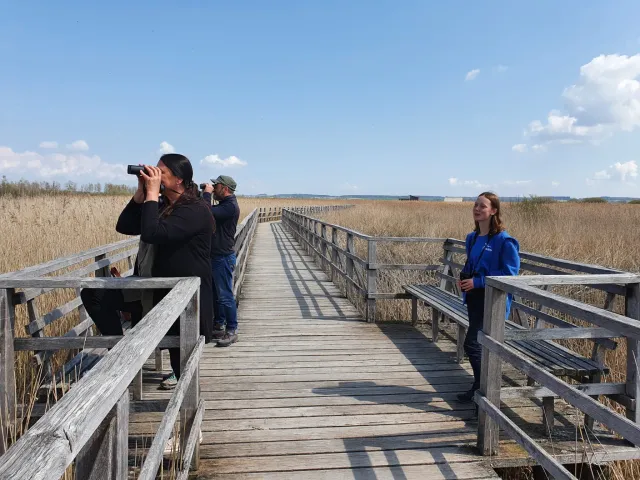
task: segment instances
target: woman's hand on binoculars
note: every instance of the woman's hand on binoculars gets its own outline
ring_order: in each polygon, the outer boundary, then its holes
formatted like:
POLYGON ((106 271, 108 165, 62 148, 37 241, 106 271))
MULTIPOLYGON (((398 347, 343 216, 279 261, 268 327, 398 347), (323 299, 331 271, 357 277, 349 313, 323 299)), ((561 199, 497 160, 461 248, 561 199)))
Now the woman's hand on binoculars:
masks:
POLYGON ((158 201, 160 191, 161 179, 162 174, 160 168, 153 166, 145 165, 145 169, 140 173, 140 177, 144 180, 144 184, 146 191, 146 201, 158 201))
POLYGON ((467 292, 473 289, 474 287, 473 278, 469 279, 466 279, 459 282, 459 287, 460 287, 462 291, 467 292))
POLYGON ((133 198, 134 202, 139 204, 144 203, 146 194, 145 193, 145 181, 141 176, 137 176, 138 186, 133 198))

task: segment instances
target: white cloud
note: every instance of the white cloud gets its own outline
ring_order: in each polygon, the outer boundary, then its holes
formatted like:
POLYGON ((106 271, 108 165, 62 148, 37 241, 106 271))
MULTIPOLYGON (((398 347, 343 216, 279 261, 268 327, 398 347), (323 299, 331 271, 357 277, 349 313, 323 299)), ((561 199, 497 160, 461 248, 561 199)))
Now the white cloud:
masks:
POLYGON ((351 191, 356 191, 360 188, 357 185, 351 184, 347 182, 342 185, 342 189, 344 190, 351 191))
POLYGON ((534 152, 542 152, 547 150, 547 147, 543 145, 539 144, 536 144, 531 146, 531 150, 534 152))
POLYGON ((465 81, 471 81, 475 79, 479 74, 480 73, 480 69, 473 69, 466 74, 465 81))
POLYGON ((587 184, 592 185, 599 181, 614 181, 624 183, 630 183, 638 177, 638 165, 634 160, 623 163, 617 162, 614 164, 603 170, 595 172, 592 178, 587 178, 587 184))
POLYGON ((597 56, 581 67, 578 81, 564 90, 562 94, 564 105, 563 111, 551 110, 545 122, 537 120, 530 123, 525 132, 526 137, 534 139, 536 143, 544 145, 557 143, 566 144, 590 142, 596 144, 618 131, 633 131, 640 126, 640 53, 632 56, 614 54, 597 56))
POLYGON ((560 184, 560 182, 556 181, 552 181, 551 183, 552 187, 558 187, 560 184))
POLYGON ((161 142, 160 147, 158 151, 158 154, 162 155, 164 154, 175 153, 175 149, 172 145, 165 141, 161 142))
POLYGON ((99 156, 79 153, 69 155, 58 153, 43 155, 33 151, 17 152, 13 151, 10 147, 0 146, 0 172, 21 174, 28 168, 30 176, 38 176, 42 178, 59 177, 67 178, 74 177, 84 177, 90 180, 95 179, 130 183, 131 177, 126 174, 126 166, 122 164, 112 164, 104 162, 99 156))
POLYGON ((501 182, 504 184, 502 185, 513 186, 526 185, 531 183, 533 181, 529 180, 508 180, 501 182))
POLYGON ((210 165, 217 166, 225 168, 242 167, 247 166, 247 161, 242 160, 235 156, 230 156, 226 158, 222 158, 217 154, 209 155, 202 159, 200 162, 201 165, 210 165))
POLYGON ((89 147, 86 141, 82 140, 77 140, 70 144, 67 144, 67 148, 70 150, 75 151, 85 151, 89 150, 89 147))
POLYGON ((458 186, 471 187, 479 189, 487 188, 488 185, 483 184, 476 180, 460 180, 454 177, 452 177, 447 180, 451 186, 458 186))
POLYGON ((525 144, 517 144, 512 146, 512 150, 516 152, 523 153, 527 151, 527 145, 525 144))
POLYGON ((54 149, 58 148, 58 143, 55 141, 44 141, 40 143, 39 147, 45 149, 54 149))
POLYGON ((509 68, 508 66, 502 65, 500 64, 495 68, 496 72, 501 73, 502 73, 506 72, 509 68))

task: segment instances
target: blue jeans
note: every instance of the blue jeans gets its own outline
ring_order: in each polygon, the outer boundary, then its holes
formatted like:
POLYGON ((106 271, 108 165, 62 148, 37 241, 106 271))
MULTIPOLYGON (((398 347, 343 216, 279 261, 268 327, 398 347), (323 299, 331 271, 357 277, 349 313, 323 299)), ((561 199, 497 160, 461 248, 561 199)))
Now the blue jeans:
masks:
POLYGON ((211 257, 212 279, 214 311, 214 329, 221 329, 225 328, 229 331, 237 329, 237 314, 236 303, 233 294, 233 274, 236 262, 236 255, 234 253, 227 255, 216 255, 211 257))

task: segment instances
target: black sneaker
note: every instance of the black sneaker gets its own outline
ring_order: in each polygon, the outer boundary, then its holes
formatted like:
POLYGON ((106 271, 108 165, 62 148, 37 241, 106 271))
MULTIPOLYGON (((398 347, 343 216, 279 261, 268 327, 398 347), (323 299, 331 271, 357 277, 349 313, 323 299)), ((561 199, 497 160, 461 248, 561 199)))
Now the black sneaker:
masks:
POLYGON ((477 390, 476 388, 471 388, 470 390, 464 393, 458 394, 457 397, 458 401, 462 403, 469 403, 473 402, 475 394, 477 390))
POLYGON ((217 346, 220 347, 226 347, 238 341, 238 337, 237 333, 234 329, 233 331, 226 331, 225 335, 219 340, 218 339, 217 346))
POLYGON ((226 332, 224 328, 219 328, 221 329, 214 328, 212 334, 212 339, 215 340, 219 340, 223 338, 225 336, 226 332))

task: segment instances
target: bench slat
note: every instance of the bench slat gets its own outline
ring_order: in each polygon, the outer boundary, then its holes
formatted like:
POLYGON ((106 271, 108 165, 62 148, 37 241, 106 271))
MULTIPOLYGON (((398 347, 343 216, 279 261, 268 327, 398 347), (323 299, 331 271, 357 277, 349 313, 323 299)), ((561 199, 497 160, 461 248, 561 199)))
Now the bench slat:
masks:
MULTIPOLYGON (((533 341, 510 341, 506 343, 532 360, 538 365, 556 375, 590 375, 602 372, 607 373, 608 369, 600 365, 595 361, 582 356, 561 345, 549 340, 535 340, 533 341)), ((421 284, 419 285, 406 285, 404 288, 406 292, 431 306, 464 327, 468 329, 468 321, 467 310, 461 298, 434 285, 421 284)), ((506 329, 524 329, 526 328, 506 320, 506 329)))

